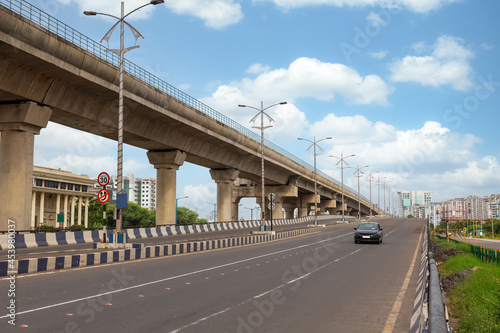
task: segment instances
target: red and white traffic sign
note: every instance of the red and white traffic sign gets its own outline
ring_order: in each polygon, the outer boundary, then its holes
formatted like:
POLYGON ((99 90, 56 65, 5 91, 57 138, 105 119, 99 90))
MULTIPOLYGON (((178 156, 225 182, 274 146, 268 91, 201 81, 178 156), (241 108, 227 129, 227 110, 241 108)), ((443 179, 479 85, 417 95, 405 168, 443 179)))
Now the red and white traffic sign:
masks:
POLYGON ((109 174, 105 172, 101 172, 98 177, 98 181, 99 185, 104 187, 108 185, 110 180, 110 178, 109 174))
POLYGON ((100 203, 104 204, 109 200, 110 196, 110 194, 108 190, 106 189, 100 189, 97 196, 100 203))

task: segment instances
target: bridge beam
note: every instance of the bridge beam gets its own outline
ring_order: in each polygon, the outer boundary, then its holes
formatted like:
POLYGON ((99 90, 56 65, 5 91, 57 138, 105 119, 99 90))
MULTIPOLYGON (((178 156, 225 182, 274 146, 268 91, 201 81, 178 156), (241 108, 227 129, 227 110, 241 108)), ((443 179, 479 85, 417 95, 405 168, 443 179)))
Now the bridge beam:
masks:
POLYGON ((21 103, 0 105, 0 190, 0 230, 8 230, 8 219, 15 221, 16 230, 30 230, 31 218, 34 139, 35 135, 39 134, 41 129, 46 127, 52 113, 50 108, 40 106, 33 102, 25 102, 21 103))
POLYGON ((236 208, 234 208, 232 197, 232 189, 234 182, 238 177, 239 173, 239 170, 233 169, 210 169, 210 173, 212 178, 217 184, 217 222, 227 221, 231 221, 237 215, 238 204, 239 200, 236 200, 236 208))
POLYGON ((169 150, 165 151, 148 151, 147 154, 149 161, 154 166, 157 171, 156 214, 156 225, 171 224, 176 224, 176 173, 180 166, 182 166, 187 155, 185 152, 178 150, 169 150))

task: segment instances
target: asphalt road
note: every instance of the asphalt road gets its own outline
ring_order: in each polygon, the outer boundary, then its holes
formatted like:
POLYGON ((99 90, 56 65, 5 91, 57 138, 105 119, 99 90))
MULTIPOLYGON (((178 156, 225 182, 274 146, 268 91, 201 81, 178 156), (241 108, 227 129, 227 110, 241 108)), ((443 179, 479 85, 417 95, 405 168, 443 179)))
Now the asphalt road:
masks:
MULTIPOLYGON (((158 237, 131 239, 130 243, 144 244, 148 246, 179 243, 183 242, 211 240, 234 237, 246 236, 259 228, 244 228, 240 229, 235 229, 215 231, 186 234, 172 235, 158 237)), ((93 243, 78 244, 60 245, 31 248, 16 249, 16 259, 21 259, 45 257, 51 257, 67 255, 92 253, 106 251, 106 249, 93 249, 93 243)), ((275 232, 281 232, 298 229, 306 228, 312 222, 304 222, 290 225, 274 226, 275 232)), ((334 217, 334 218, 321 221, 321 223, 330 226, 336 225, 341 217, 334 217)), ((0 261, 7 261, 8 253, 8 249, 0 250, 0 261)), ((355 220, 351 216, 350 220, 355 220)))
POLYGON ((391 313, 396 313, 396 322, 389 332, 408 332, 418 270, 420 251, 416 251, 424 220, 380 218, 385 235, 383 244, 353 244, 353 223, 325 229, 321 232, 263 244, 115 264, 19 277, 15 281, 16 327, 9 326, 5 311, 11 298, 7 297, 11 285, 7 279, 0 280, 0 293, 3 310, 0 314, 0 332, 17 332, 23 324, 26 332, 290 332, 383 332, 391 313), (410 282, 405 282, 412 259, 418 252, 418 258, 410 282), (408 290, 403 298, 401 291, 408 290))

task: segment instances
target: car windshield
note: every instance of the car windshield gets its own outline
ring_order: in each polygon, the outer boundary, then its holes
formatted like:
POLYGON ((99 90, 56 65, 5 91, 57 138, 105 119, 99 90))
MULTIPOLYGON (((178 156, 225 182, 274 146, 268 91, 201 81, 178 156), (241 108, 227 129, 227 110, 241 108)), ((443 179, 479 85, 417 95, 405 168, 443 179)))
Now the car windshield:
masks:
POLYGON ((359 225, 358 230, 378 230, 378 224, 374 223, 363 223, 359 225))

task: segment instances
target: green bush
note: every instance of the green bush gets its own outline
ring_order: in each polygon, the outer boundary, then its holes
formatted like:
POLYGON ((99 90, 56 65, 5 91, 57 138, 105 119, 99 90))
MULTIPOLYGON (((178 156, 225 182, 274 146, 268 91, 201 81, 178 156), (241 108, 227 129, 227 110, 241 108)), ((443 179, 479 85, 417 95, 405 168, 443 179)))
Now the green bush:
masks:
POLYGON ((49 225, 44 224, 40 225, 38 229, 40 230, 38 231, 50 232, 54 232, 56 231, 54 227, 50 225, 49 225))
POLYGON ((69 227, 70 231, 80 231, 85 230, 85 226, 84 225, 74 224, 69 227))

